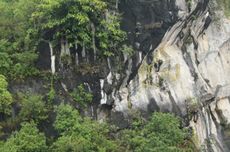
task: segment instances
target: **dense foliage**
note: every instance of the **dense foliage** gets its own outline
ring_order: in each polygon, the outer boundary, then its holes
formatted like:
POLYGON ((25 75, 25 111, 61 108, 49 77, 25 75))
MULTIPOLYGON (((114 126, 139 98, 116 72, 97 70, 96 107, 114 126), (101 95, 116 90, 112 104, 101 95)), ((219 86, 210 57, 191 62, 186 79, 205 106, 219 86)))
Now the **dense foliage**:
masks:
POLYGON ((13 101, 12 96, 8 90, 7 91, 8 84, 5 77, 2 75, 0 75, 0 113, 6 114, 10 114, 11 112, 11 105, 13 101))
POLYGON ((35 122, 39 122, 46 119, 48 117, 47 114, 47 110, 48 112, 47 106, 40 95, 26 94, 20 94, 19 97, 21 102, 20 105, 21 109, 19 113, 19 117, 24 121, 29 121, 33 120, 35 122))
POLYGON ((185 140, 189 134, 187 129, 185 130, 181 129, 179 119, 170 114, 156 113, 154 113, 150 120, 146 123, 143 122, 139 119, 132 124, 132 129, 127 129, 122 131, 121 136, 124 145, 131 151, 143 152, 144 151, 149 152, 147 151, 155 152, 164 151, 162 152, 189 151, 193 151, 189 147, 191 144, 189 140, 185 140))
POLYGON ((78 111, 74 110, 71 106, 62 104, 56 108, 57 113, 56 120, 54 124, 55 129, 59 132, 61 136, 58 139, 52 146, 53 151, 63 152, 74 151, 78 152, 99 151, 115 151, 116 147, 115 141, 111 140, 109 140, 109 130, 108 125, 104 124, 101 124, 91 120, 88 118, 83 118, 79 115, 78 111))
POLYGON ((106 1, 98 0, 43 0, 43 2, 39 4, 36 10, 32 15, 32 21, 36 23, 35 31, 39 33, 41 38, 51 41, 52 40, 57 42, 62 41, 69 42, 70 47, 75 44, 80 45, 89 49, 94 49, 95 46, 102 54, 107 56, 114 55, 115 51, 119 49, 119 44, 123 41, 125 37, 125 33, 120 30, 119 17, 109 12, 106 1), (95 44, 95 38, 98 44, 95 44))
POLYGON ((73 96, 74 101, 78 102, 79 103, 84 106, 89 103, 92 102, 93 96, 91 93, 86 91, 82 83, 81 85, 80 85, 76 88, 75 88, 71 94, 72 98, 73 96))
MULTIPOLYGON (((37 52, 37 47, 40 42, 51 42, 56 49, 57 53, 64 49, 75 48, 80 48, 89 52, 91 51, 98 56, 108 56, 117 55, 123 52, 122 45, 126 38, 126 35, 124 31, 120 30, 120 18, 118 13, 113 10, 109 11, 110 1, 102 0, 25 0, 0 0, 0 8, 1 12, 0 17, 0 73, 11 79, 23 79, 29 76, 37 75, 39 72, 35 67, 35 62, 38 56, 35 52, 37 52)), ((65 54, 60 53, 66 58, 65 54)))
POLYGON ((34 6, 32 2, 26 0, 14 1, 0 0, 0 8, 1 12, 0 17, 0 73, 6 76, 11 79, 22 79, 28 76, 36 75, 38 72, 34 66, 34 62, 37 58, 37 54, 35 52, 35 47, 37 43, 33 42, 31 38, 29 38, 28 31, 30 24, 28 24, 29 16, 33 11, 34 6))
POLYGON ((46 142, 46 138, 44 134, 39 132, 39 131, 36 126, 35 123, 31 122, 32 123, 23 123, 21 128, 20 131, 13 133, 11 137, 0 147, 0 151, 3 152, 43 152, 47 150, 46 142))
POLYGON ((23 123, 20 131, 13 133, 11 137, 4 143, 2 145, 3 152, 25 152, 23 151, 32 152, 50 151, 59 152, 68 152, 72 151, 76 152, 101 151, 107 152, 118 151, 133 151, 140 152, 144 151, 146 152, 151 151, 158 152, 193 151, 191 146, 192 146, 190 139, 188 138, 189 134, 187 130, 181 128, 179 119, 170 114, 158 113, 153 114, 150 120, 146 121, 140 118, 134 120, 131 128, 118 131, 113 127, 105 123, 99 123, 86 117, 81 117, 78 111, 71 106, 63 103, 55 108, 56 116, 54 124, 53 123, 54 128, 58 133, 58 138, 48 145, 46 141, 51 139, 46 139, 45 135, 38 130, 35 123, 32 120, 28 123, 23 123))

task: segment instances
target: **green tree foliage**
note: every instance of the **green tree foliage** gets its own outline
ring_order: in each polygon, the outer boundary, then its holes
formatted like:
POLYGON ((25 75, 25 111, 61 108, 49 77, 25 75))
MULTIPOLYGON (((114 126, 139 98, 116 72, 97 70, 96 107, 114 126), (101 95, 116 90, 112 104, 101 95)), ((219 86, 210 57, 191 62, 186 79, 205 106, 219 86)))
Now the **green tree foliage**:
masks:
POLYGON ((55 108, 57 109, 55 110, 57 114, 55 123, 54 124, 55 129, 60 133, 63 133, 61 132, 72 130, 72 127, 76 125, 74 124, 79 124, 82 118, 80 116, 78 111, 73 109, 73 108, 69 105, 62 104, 55 108))
POLYGON ((58 135, 54 141, 50 143, 50 145, 47 149, 46 143, 46 139, 44 135, 38 131, 34 122, 30 123, 22 123, 22 127, 19 131, 15 133, 5 142, 0 143, 1 145, 0 151, 7 152, 25 152, 23 151, 34 152, 52 151, 55 152, 68 152, 72 151, 77 152, 87 152, 91 151, 100 152, 126 151, 145 152, 176 152, 193 151, 193 146, 190 140, 188 131, 181 128, 179 119, 170 114, 158 113, 154 113, 152 117, 148 121, 136 118, 130 127, 126 129, 118 131, 118 132, 106 123, 100 123, 89 118, 80 116, 79 112, 70 105, 62 103, 55 108, 56 116, 55 122, 53 124, 55 130, 57 131, 58 135))
POLYGON ((132 47, 125 44, 125 45, 122 46, 122 51, 123 53, 129 55, 127 56, 132 56, 134 52, 133 48, 132 47))
POLYGON ((0 112, 4 114, 10 114, 11 112, 11 108, 13 101, 12 97, 9 91, 7 90, 8 84, 5 77, 2 75, 0 75, 0 112))
POLYGON ((21 98, 21 104, 20 102, 21 109, 19 113, 19 117, 23 120, 26 121, 30 121, 32 120, 36 122, 36 123, 41 121, 47 119, 48 115, 47 114, 48 110, 46 105, 42 98, 43 97, 39 95, 27 94, 19 94, 19 98, 21 98))
POLYGON ((11 48, 15 46, 10 46, 13 44, 4 40, 0 40, 0 73, 6 76, 10 79, 22 79, 26 77, 31 76, 38 74, 38 70, 34 67, 34 62, 37 58, 37 54, 34 54, 36 53, 29 51, 16 53, 18 52, 13 48, 11 48))
POLYGON ((161 151, 163 152, 188 151, 192 149, 189 149, 190 144, 187 144, 190 142, 185 140, 189 133, 185 130, 181 129, 179 119, 170 114, 158 113, 154 113, 150 120, 146 123, 144 123, 141 121, 135 121, 132 126, 133 129, 129 129, 122 131, 121 135, 122 141, 121 139, 121 144, 125 144, 123 146, 127 147, 129 150, 139 152, 145 151, 146 152, 157 152, 161 151))
POLYGON ((57 46, 59 46, 60 42, 67 41, 70 47, 71 47, 77 43, 80 46, 84 47, 88 50, 98 50, 96 54, 107 56, 117 55, 123 52, 121 47, 126 37, 125 32, 120 29, 120 17, 117 12, 109 10, 112 3, 111 1, 101 0, 16 0, 0 0, 0 11, 1 9, 0 18, 0 73, 12 79, 23 79, 27 77, 37 75, 39 71, 34 66, 34 62, 38 57, 36 53, 37 44, 42 40, 52 41, 57 46))
POLYGON ((78 112, 69 105, 67 105, 61 104, 61 105, 57 107, 57 113, 56 120, 54 124, 54 127, 58 130, 61 135, 55 143, 53 144, 51 149, 56 152, 67 152, 71 151, 78 152, 99 151, 115 151, 116 147, 115 142, 109 139, 108 132, 109 134, 109 129, 108 125, 99 123, 91 120, 88 118, 82 118, 80 117, 78 112))
POLYGON ((74 101, 78 102, 79 103, 83 106, 86 106, 86 104, 92 102, 93 96, 90 92, 87 92, 82 84, 80 85, 76 88, 75 88, 71 94, 72 98, 73 96, 74 101))
POLYGON ((52 105, 52 102, 55 98, 56 93, 54 87, 54 78, 52 75, 50 85, 50 90, 47 94, 47 99, 50 105, 51 103, 52 105))
POLYGON ((46 142, 46 138, 44 134, 39 132, 39 131, 36 126, 35 123, 31 122, 32 123, 23 123, 21 128, 20 131, 13 133, 11 137, 0 147, 0 151, 3 152, 45 152, 47 149, 46 142))
POLYGON ((34 8, 35 8, 36 0, 24 0, 14 1, 0 0, 0 11, 1 9, 0 18, 0 73, 6 76, 11 79, 22 79, 28 76, 35 75, 39 72, 34 68, 34 62, 37 58, 37 54, 35 52, 36 41, 31 41, 35 39, 30 38, 30 30, 33 26, 30 24, 29 19, 34 8))
POLYGON ((54 90, 53 86, 51 86, 50 90, 47 95, 49 103, 50 103, 54 100, 55 96, 55 88, 54 90))
POLYGON ((224 12, 227 17, 230 17, 230 1, 228 0, 218 0, 216 1, 218 5, 220 8, 217 9, 220 9, 221 8, 224 12))
POLYGON ((32 20, 36 23, 36 30, 41 33, 40 37, 44 39, 53 40, 58 42, 61 40, 68 40, 71 46, 77 42, 79 46, 80 45, 89 49, 93 49, 93 35, 97 42, 96 47, 100 50, 103 55, 109 56, 114 55, 120 46, 119 44, 125 40, 125 33, 120 28, 120 24, 119 17, 116 13, 108 11, 108 5, 105 1, 101 0, 43 0, 43 2, 38 6, 36 10, 33 14, 32 20))
MULTIPOLYGON (((29 33, 30 30, 29 30, 32 26, 29 21, 31 17, 32 12, 34 12, 35 6, 42 0, 1 0, 0 3, 1 14, 0 15, 0 35, 1 33, 0 38, 2 39, 6 39, 16 43, 16 42, 21 45, 23 45, 23 42, 27 42, 25 41, 24 41, 29 33)), ((25 47, 27 45, 25 44, 24 44, 25 47)))

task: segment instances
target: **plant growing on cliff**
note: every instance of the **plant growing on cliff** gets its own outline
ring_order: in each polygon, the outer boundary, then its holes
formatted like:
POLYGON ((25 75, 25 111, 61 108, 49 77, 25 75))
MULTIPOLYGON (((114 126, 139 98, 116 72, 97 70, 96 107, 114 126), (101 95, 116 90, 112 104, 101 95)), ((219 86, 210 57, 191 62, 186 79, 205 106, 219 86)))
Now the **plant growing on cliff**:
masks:
POLYGON ((35 52, 37 42, 37 38, 32 37, 32 29, 35 25, 29 22, 32 13, 35 9, 35 7, 40 0, 30 0, 32 1, 24 0, 19 0, 17 1, 13 0, 7 1, 9 0, 0 0, 0 11, 1 9, 0 18, 0 73, 8 77, 8 79, 24 79, 25 77, 32 76, 38 74, 38 70, 34 66, 34 62, 37 58, 37 54, 35 52))
POLYGON ((105 1, 101 0, 45 0, 36 7, 36 11, 33 12, 31 20, 36 23, 35 29, 40 33, 39 37, 51 41, 55 41, 58 43, 66 43, 70 47, 76 44, 80 46, 89 50, 94 50, 96 49, 100 51, 99 54, 103 55, 108 56, 114 55, 118 49, 125 38, 125 33, 120 28, 120 22, 119 15, 116 13, 109 12, 108 5, 105 1))
POLYGON ((125 44, 125 45, 122 46, 122 52, 128 56, 132 56, 134 52, 134 49, 132 47, 125 44))
POLYGON ((56 91, 55 93, 54 82, 54 76, 51 77, 50 89, 48 93, 47 94, 48 103, 51 104, 53 103, 51 102, 55 99, 56 91))
POLYGON ((5 77, 2 75, 0 75, 0 111, 1 113, 9 115, 11 112, 11 108, 13 101, 12 96, 8 90, 7 91, 8 83, 9 82, 7 82, 5 77))
POLYGON ((33 76, 39 73, 37 69, 34 66, 34 62, 37 58, 38 56, 35 52, 31 51, 26 51, 24 52, 18 51, 12 43, 6 40, 2 39, 1 41, 0 39, 0 73, 6 76, 10 79, 18 79, 16 80, 23 79, 29 76, 33 76))
POLYGON ((43 98, 42 96, 33 94, 20 94, 18 95, 21 101, 20 104, 21 109, 19 113, 20 118, 25 121, 29 121, 33 120, 34 122, 39 123, 39 122, 44 120, 48 118, 47 112, 48 112, 47 106, 46 105, 42 98, 43 98))
POLYGON ((198 118, 198 113, 200 106, 199 101, 195 98, 191 98, 193 97, 189 98, 186 100, 187 108, 188 119, 191 120, 192 120, 192 117, 195 122, 196 122, 198 118))
POLYGON ((71 94, 72 98, 73 96, 74 101, 78 102, 80 105, 85 106, 87 105, 85 104, 88 104, 92 102, 93 96, 91 93, 86 91, 83 84, 81 84, 76 88, 75 88, 71 94))

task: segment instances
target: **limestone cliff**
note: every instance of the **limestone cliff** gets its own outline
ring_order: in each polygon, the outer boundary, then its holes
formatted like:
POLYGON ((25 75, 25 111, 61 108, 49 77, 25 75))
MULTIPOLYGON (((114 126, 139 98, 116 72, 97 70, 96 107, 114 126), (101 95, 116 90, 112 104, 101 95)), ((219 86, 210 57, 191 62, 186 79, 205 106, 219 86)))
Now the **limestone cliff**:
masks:
MULTIPOLYGON (((137 109, 147 114, 153 111, 171 112, 183 118, 186 126, 194 129, 194 140, 199 148, 205 151, 229 151, 229 132, 228 125, 230 122, 230 58, 230 20, 225 17, 223 13, 215 1, 201 0, 193 0, 189 1, 181 0, 170 1, 144 0, 135 0, 133 1, 120 2, 130 6, 130 10, 125 12, 126 17, 131 14, 135 16, 136 22, 135 28, 139 27, 140 31, 139 36, 132 36, 136 38, 131 39, 132 43, 136 45, 141 53, 144 54, 143 59, 141 55, 139 62, 135 62, 137 68, 136 72, 131 70, 132 65, 127 72, 129 79, 124 79, 121 87, 113 92, 114 102, 111 117, 116 119, 122 115, 123 120, 128 117, 130 111, 137 109), (157 4, 159 9, 163 9, 161 15, 155 14, 157 4), (156 33, 160 31, 162 32, 157 37, 156 33), (141 5, 136 10, 134 6, 141 5), (161 31, 168 31, 165 33, 161 31)), ((131 21, 127 19, 125 23, 131 25, 131 21)))
MULTIPOLYGON (((39 54, 38 67, 43 70, 49 70, 56 74, 58 78, 54 83, 55 90, 59 93, 55 100, 56 104, 63 101, 72 102, 69 94, 77 85, 82 84, 94 95, 93 104, 88 106, 88 110, 83 109, 83 113, 101 121, 108 118, 114 123, 122 128, 127 127, 129 121, 130 113, 137 110, 141 112, 146 117, 154 111, 158 111, 174 113, 182 118, 184 123, 184 127, 192 128, 194 141, 199 149, 209 152, 226 152, 230 150, 230 129, 229 127, 230 119, 230 21, 224 14, 224 12, 217 0, 116 0, 116 9, 121 13, 122 19, 122 29, 126 31, 129 39, 128 43, 132 45, 135 51, 131 57, 126 54, 113 58, 101 59, 97 58, 91 53, 83 47, 69 48, 68 43, 64 46, 61 45, 59 49, 53 48, 51 44, 44 42, 39 45, 39 54), (65 64, 60 60, 61 48, 68 48, 68 55, 70 53, 72 62, 65 64)), ((22 84, 11 84, 10 88, 12 92, 23 92, 29 91, 44 94, 49 90, 43 86, 51 82, 39 79, 31 79, 22 84)))

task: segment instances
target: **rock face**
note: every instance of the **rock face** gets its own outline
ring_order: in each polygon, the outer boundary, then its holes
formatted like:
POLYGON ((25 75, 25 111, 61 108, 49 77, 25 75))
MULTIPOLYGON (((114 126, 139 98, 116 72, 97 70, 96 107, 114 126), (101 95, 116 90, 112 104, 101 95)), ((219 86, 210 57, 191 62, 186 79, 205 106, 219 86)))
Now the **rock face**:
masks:
POLYGON ((192 127, 194 131, 194 141, 201 150, 208 151, 213 151, 217 152, 221 151, 229 151, 228 143, 229 137, 228 125, 230 122, 230 26, 230 20, 224 17, 222 11, 216 10, 217 6, 216 1, 202 0, 193 0, 189 1, 181 0, 170 1, 152 0, 135 0, 122 2, 122 7, 126 7, 124 3, 131 5, 125 13, 125 17, 130 16, 125 23, 129 27, 134 30, 132 19, 136 17, 138 25, 142 29, 155 27, 140 34, 148 40, 139 37, 139 41, 131 39, 131 42, 140 46, 140 50, 144 52, 145 55, 138 68, 133 76, 113 94, 115 100, 112 111, 111 117, 115 119, 124 119, 128 117, 130 111, 137 109, 147 114, 154 111, 172 112, 184 119, 185 126, 192 127), (167 30, 167 33, 161 32, 163 38, 154 36, 154 31, 157 23, 153 21, 159 19, 159 25, 165 25, 165 29, 160 27, 161 31, 167 30), (164 10, 163 20, 160 20, 161 16, 157 16, 155 7, 164 10), (150 18, 149 21, 144 20, 145 14, 141 13, 146 13, 146 18, 150 18), (142 5, 136 9, 137 5, 142 5), (140 7, 146 8, 144 11, 140 7), (160 42, 156 43, 156 39, 160 42), (154 5, 155 3, 160 5, 154 5))
MULTIPOLYGON (((56 60, 52 62, 52 52, 46 51, 40 52, 41 60, 38 65, 44 69, 50 69, 50 64, 53 63, 54 71, 63 79, 55 83, 55 88, 60 90, 64 95, 66 91, 70 91, 80 83, 84 84, 94 95, 94 105, 89 107, 90 115, 99 120, 109 117, 113 123, 122 128, 127 126, 129 117, 132 112, 138 110, 146 116, 155 111, 169 112, 174 113, 184 119, 184 126, 193 128, 194 135, 194 141, 199 149, 209 152, 226 152, 230 150, 230 77, 230 20, 227 19, 217 4, 217 0, 117 0, 116 9, 118 5, 119 10, 122 15, 122 28, 128 33, 129 43, 134 47, 135 51, 133 57, 123 56, 115 59, 109 58, 97 63, 91 63, 90 57, 84 48, 76 48, 77 51, 83 49, 82 53, 69 50, 71 54, 76 62, 78 74, 74 73, 72 69, 74 69, 71 64, 61 66, 58 61, 60 52, 56 54, 56 60), (80 71, 79 65, 88 70, 80 71), (87 64, 80 65, 86 61, 87 64)), ((36 83, 29 87, 20 88, 13 91, 28 88, 35 88, 34 92, 41 90, 36 83)), ((44 46, 49 49, 48 43, 44 46)))

